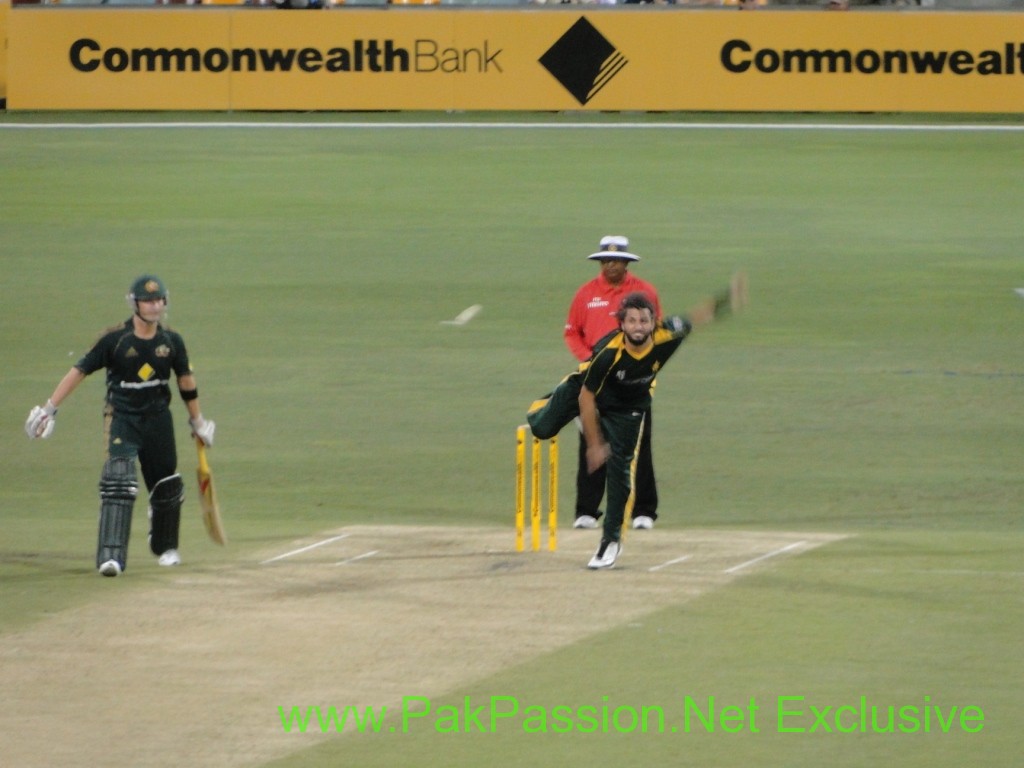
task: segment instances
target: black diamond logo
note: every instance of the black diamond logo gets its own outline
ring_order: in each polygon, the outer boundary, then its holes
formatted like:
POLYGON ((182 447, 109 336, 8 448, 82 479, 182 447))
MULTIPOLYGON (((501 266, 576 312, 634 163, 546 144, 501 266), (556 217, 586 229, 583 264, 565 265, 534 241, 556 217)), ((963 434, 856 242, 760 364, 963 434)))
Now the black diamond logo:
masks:
POLYGON ((582 105, 586 105, 628 62, 625 58, 586 18, 582 17, 538 60, 582 105))

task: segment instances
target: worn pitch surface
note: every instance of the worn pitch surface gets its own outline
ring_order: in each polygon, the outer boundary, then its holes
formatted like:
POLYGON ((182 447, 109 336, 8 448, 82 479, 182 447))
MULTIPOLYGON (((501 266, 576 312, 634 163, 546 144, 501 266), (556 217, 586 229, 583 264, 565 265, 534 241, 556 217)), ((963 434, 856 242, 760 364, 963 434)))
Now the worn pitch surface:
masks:
MULTIPOLYGON (((694 597, 837 538, 820 534, 689 530, 630 532, 617 568, 595 573, 584 568, 600 535, 595 531, 562 531, 557 552, 513 553, 511 531, 487 528, 355 526, 324 533, 320 539, 285 542, 248 559, 169 570, 160 587, 128 591, 61 613, 0 640, 0 680, 5 712, 0 747, 6 763, 24 768, 109 765, 176 766, 185 753, 191 768, 254 765, 311 745, 282 728, 278 706, 394 707, 406 696, 434 697, 506 668, 694 597)), ((125 577, 151 564, 137 556, 125 577)))

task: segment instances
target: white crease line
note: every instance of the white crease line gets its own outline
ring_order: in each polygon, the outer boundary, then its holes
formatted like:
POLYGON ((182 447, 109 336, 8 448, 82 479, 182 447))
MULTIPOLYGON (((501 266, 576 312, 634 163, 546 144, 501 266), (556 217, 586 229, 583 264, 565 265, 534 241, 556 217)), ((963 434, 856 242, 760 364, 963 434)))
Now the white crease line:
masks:
POLYGON ((283 554, 263 561, 259 564, 266 564, 293 556, 345 538, 351 535, 346 533, 341 535, 330 538, 283 554))
POLYGON ((672 565, 683 562, 690 559, 691 555, 686 555, 660 564, 649 568, 648 571, 653 572, 672 565))
POLYGON ((361 560, 367 558, 371 557, 379 553, 379 550, 373 550, 353 557, 345 560, 340 561, 334 564, 336 566, 344 565, 361 560))
POLYGON ((779 555, 803 545, 807 543, 806 541, 799 541, 788 545, 745 562, 725 570, 724 573, 733 573, 763 560, 779 555))

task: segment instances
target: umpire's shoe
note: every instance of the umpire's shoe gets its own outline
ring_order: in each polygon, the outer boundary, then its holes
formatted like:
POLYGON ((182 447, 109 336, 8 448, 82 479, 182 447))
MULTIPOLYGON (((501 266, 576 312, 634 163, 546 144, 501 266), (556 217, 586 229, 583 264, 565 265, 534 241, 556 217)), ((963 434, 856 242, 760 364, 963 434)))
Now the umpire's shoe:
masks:
POLYGON ((118 562, 114 560, 107 560, 99 566, 98 570, 101 575, 108 577, 115 577, 121 575, 122 571, 122 568, 118 562))

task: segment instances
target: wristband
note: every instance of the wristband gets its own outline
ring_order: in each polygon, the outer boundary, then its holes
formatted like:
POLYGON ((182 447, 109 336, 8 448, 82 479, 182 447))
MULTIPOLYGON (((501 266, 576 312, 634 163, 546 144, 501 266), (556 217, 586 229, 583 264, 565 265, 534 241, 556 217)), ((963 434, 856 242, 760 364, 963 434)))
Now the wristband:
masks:
POLYGON ((682 316, 672 316, 662 320, 662 327, 674 334, 680 335, 685 338, 692 331, 692 324, 688 317, 682 316))
POLYGON ((198 389, 193 389, 191 390, 180 390, 180 396, 184 402, 188 402, 194 400, 198 398, 198 389))

